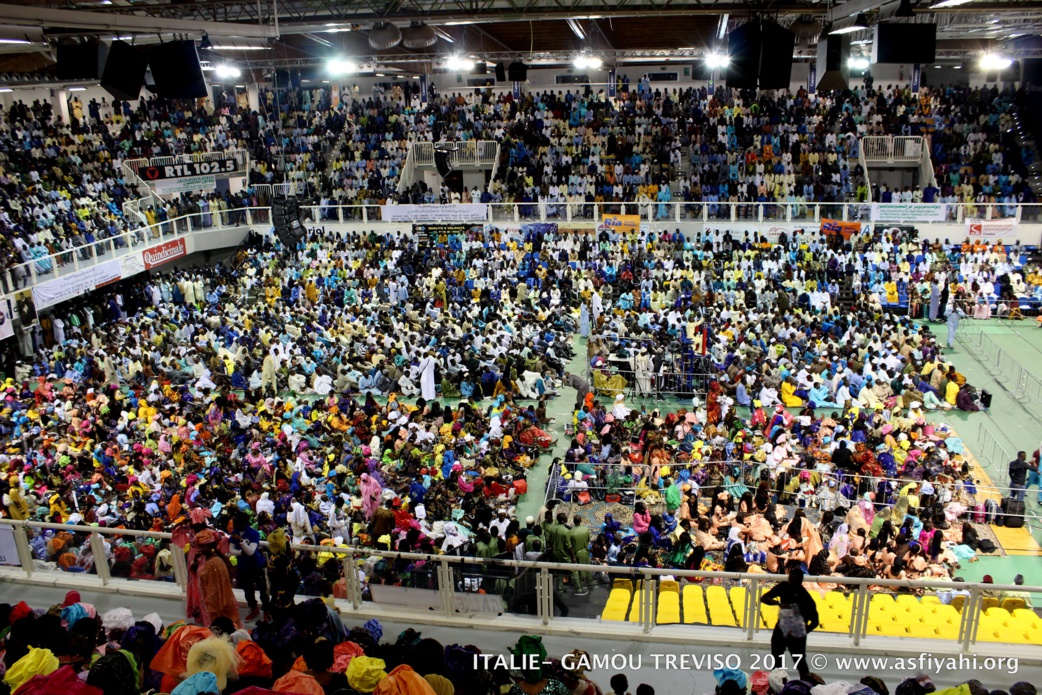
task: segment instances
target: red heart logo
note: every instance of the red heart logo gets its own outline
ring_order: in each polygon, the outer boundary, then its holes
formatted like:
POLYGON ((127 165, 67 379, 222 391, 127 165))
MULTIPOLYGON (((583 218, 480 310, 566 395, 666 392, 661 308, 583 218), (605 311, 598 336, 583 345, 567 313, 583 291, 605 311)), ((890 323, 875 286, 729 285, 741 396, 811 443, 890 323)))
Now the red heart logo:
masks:
POLYGON ((145 169, 145 177, 149 180, 157 180, 160 175, 160 170, 156 167, 149 167, 145 169))

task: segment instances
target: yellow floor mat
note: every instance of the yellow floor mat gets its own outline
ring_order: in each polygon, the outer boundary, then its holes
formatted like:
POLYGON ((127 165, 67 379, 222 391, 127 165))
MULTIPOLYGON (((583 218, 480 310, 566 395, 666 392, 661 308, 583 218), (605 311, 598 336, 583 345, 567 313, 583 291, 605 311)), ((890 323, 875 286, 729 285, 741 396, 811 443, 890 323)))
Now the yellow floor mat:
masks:
POLYGON ((993 532, 1007 555, 1035 555, 1042 553, 1042 549, 1026 527, 1013 528, 991 525, 993 532))

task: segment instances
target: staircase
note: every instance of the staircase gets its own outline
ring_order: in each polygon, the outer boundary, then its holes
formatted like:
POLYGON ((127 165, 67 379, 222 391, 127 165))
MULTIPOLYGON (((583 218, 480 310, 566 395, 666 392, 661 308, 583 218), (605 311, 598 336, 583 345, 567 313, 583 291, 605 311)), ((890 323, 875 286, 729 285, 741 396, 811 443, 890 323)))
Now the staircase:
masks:
POLYGON ((1018 94, 1011 110, 1013 142, 1017 151, 1009 153, 1012 157, 1014 167, 1026 181, 1036 197, 1042 196, 1042 162, 1039 158, 1036 144, 1038 133, 1042 132, 1042 93, 1034 91, 1026 91, 1018 94), (1024 148, 1028 148, 1034 153, 1033 161, 1025 161, 1023 155, 1024 148))

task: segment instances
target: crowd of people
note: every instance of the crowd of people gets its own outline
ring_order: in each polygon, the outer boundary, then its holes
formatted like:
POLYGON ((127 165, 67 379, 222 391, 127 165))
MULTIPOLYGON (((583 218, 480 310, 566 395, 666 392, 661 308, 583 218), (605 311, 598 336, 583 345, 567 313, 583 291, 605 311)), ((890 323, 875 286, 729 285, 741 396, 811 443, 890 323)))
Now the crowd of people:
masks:
MULTIPOLYGON (((61 603, 37 611, 25 603, 0 605, 4 673, 0 688, 15 695, 139 695, 144 692, 163 692, 175 695, 216 695, 282 693, 301 695, 486 695, 654 695, 662 690, 643 682, 630 691, 631 678, 647 679, 647 671, 595 679, 591 673, 595 658, 579 648, 552 659, 540 636, 524 635, 504 654, 469 644, 444 644, 413 629, 387 636, 377 620, 350 627, 319 598, 297 604, 281 623, 260 625, 250 632, 221 617, 207 627, 164 622, 157 612, 136 618, 128 608, 117 608, 102 614, 72 590, 61 603)), ((955 687, 939 688, 927 674, 893 680, 885 674, 853 675, 828 683, 817 673, 780 668, 747 672, 737 668, 719 668, 713 672, 713 686, 682 691, 696 695, 824 695, 831 692, 870 695, 894 695, 996 695, 1037 695, 1036 687, 1023 680, 1005 690, 990 690, 975 679, 955 687)))

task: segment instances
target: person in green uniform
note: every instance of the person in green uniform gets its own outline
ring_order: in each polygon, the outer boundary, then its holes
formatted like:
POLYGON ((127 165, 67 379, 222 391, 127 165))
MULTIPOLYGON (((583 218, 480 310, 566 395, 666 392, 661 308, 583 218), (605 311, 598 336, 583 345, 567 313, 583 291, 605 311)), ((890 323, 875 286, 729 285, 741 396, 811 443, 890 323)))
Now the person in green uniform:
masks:
MULTIPOLYGON (((589 549, 591 538, 589 529, 584 526, 581 515, 574 515, 573 520, 573 526, 568 532, 574 563, 588 565, 592 562, 589 549)), ((572 581, 577 595, 587 595, 592 584, 592 573, 588 571, 572 572, 572 581)))

